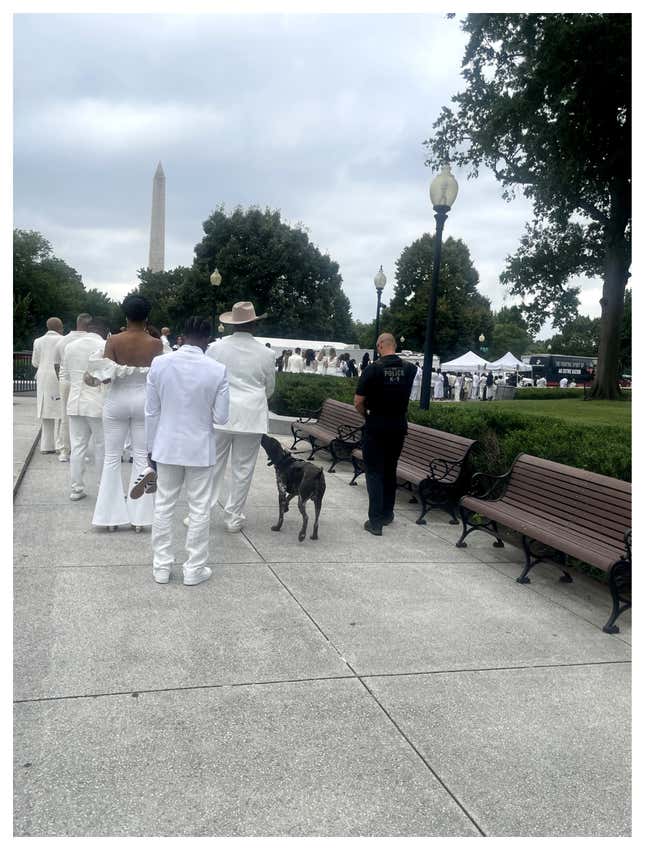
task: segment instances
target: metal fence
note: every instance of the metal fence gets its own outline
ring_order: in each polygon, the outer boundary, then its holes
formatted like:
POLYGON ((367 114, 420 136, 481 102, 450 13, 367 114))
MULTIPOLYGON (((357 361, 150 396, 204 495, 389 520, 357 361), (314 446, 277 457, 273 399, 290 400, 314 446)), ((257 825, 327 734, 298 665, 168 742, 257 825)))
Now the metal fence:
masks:
POLYGON ((19 352, 13 352, 13 393, 24 393, 36 391, 36 384, 35 377, 36 369, 32 365, 32 351, 21 351, 19 352))

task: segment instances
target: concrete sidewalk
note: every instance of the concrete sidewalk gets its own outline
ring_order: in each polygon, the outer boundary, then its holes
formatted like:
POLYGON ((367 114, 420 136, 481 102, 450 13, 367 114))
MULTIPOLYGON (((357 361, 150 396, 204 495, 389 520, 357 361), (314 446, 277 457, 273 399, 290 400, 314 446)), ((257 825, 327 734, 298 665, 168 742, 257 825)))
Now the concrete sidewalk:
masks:
POLYGON ((35 395, 25 395, 13 395, 13 491, 15 495, 26 470, 28 464, 33 452, 38 449, 38 442, 40 435, 40 423, 35 414, 36 408, 35 395))
MULTIPOLYGON (((431 513, 427 527, 415 525, 417 510, 401 492, 394 522, 379 539, 363 531, 367 502, 364 481, 350 489, 348 464, 328 476, 318 541, 297 542, 300 515, 293 506, 279 534, 269 530, 277 516, 276 482, 261 450, 242 535, 225 534, 220 512, 214 518, 211 542, 212 580, 193 589, 181 585, 181 567, 165 587, 152 582, 149 533, 92 531, 90 523, 96 495, 73 504, 68 497, 68 466, 35 452, 15 498, 15 835, 412 836, 626 836, 631 830, 630 613, 619 618, 620 635, 602 633, 611 603, 607 589, 582 575, 562 585, 555 568, 539 565, 529 587, 515 583, 523 553, 511 546, 498 551, 486 535, 471 535, 467 549, 455 549, 458 530, 442 512, 431 513)), ((175 520, 178 565, 184 556, 183 503, 175 520)))

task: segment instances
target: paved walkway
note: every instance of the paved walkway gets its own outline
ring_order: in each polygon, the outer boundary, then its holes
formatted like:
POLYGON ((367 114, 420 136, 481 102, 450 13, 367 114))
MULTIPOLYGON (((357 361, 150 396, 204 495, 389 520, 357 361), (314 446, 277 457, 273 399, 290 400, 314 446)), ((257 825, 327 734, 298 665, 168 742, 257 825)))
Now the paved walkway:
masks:
MULTIPOLYGON (((68 500, 68 466, 35 452, 15 499, 15 834, 22 835, 574 836, 630 834, 630 617, 620 618, 621 634, 609 637, 600 630, 609 610, 608 590, 583 576, 561 585, 553 568, 536 566, 531 586, 516 584, 522 552, 511 546, 497 551, 485 535, 472 535, 467 549, 455 549, 458 530, 437 512, 425 528, 415 525, 416 510, 401 493, 395 521, 379 540, 361 530, 367 502, 364 484, 349 488, 350 469, 329 475, 318 541, 297 542, 298 512, 291 509, 280 534, 269 531, 277 513, 274 474, 260 456, 248 508, 249 522, 242 535, 225 534, 219 513, 212 528, 212 580, 188 589, 175 577, 164 587, 151 581, 149 534, 95 532, 89 526, 95 498, 73 503, 68 500)), ((183 542, 182 508, 174 524, 183 542)))

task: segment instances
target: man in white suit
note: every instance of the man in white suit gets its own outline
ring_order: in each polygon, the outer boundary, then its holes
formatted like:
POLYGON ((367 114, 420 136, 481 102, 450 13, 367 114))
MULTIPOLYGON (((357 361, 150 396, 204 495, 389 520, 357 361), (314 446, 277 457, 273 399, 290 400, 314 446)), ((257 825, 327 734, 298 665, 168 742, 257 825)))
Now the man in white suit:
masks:
POLYGON ((36 377, 37 401, 37 416, 41 421, 41 453, 55 453, 56 430, 59 426, 61 415, 61 402, 58 376, 55 368, 58 364, 56 357, 58 342, 62 339, 63 324, 59 318, 53 317, 46 321, 47 330, 46 334, 34 340, 32 354, 32 365, 37 368, 36 377))
MULTIPOLYGON (((59 461, 66 462, 70 461, 71 442, 67 410, 68 395, 70 384, 61 382, 60 386, 61 398, 61 417, 58 438, 56 447, 59 452, 59 461)), ((86 336, 89 324, 92 318, 89 313, 80 313, 76 319, 76 329, 71 331, 62 337, 57 344, 56 357, 56 370, 59 374, 59 367, 62 363, 65 350, 70 343, 86 336)))
POLYGON ((297 347, 296 346, 294 354, 289 357, 288 366, 288 371, 291 373, 302 373, 304 368, 304 360, 301 355, 301 348, 297 347))
POLYGON ((64 348, 59 375, 61 390, 61 396, 67 398, 66 408, 71 446, 70 465, 71 488, 70 500, 77 501, 85 497, 85 467, 90 439, 93 439, 95 471, 98 481, 102 472, 104 459, 104 442, 102 416, 106 387, 96 380, 89 384, 84 379, 89 363, 90 356, 102 350, 109 331, 107 322, 97 317, 87 325, 87 331, 64 348))
MULTIPOLYGON (((153 560, 153 578, 158 584, 168 583, 174 560, 172 548, 172 521, 175 506, 184 482, 189 506, 189 525, 186 541, 187 560, 183 565, 183 585, 195 586, 209 579, 212 572, 207 565, 210 522, 210 509, 217 439, 213 426, 227 423, 229 415, 229 391, 225 366, 204 356, 211 332, 210 322, 200 317, 191 317, 186 324, 183 346, 168 354, 154 359, 147 376, 145 415, 146 443, 152 469, 156 469, 156 493, 152 534, 153 560)), ((154 473, 149 469, 136 481, 130 496, 135 499, 154 483, 154 473)))
POLYGON ((215 507, 229 456, 231 460, 231 479, 228 497, 224 510, 226 530, 232 532, 240 532, 246 519, 243 511, 250 487, 262 436, 268 429, 268 400, 275 389, 275 359, 273 353, 253 338, 257 321, 267 316, 256 316, 254 305, 250 302, 239 302, 233 305, 232 311, 220 315, 220 321, 235 326, 234 333, 210 345, 207 356, 226 366, 230 390, 230 416, 227 425, 218 428, 218 446, 211 506, 215 507))

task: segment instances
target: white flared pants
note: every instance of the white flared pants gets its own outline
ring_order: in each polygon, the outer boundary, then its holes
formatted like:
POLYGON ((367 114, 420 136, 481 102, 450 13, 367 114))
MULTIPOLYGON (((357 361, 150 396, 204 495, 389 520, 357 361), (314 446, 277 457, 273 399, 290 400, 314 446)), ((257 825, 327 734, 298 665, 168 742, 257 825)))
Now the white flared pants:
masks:
POLYGON ((128 430, 131 434, 133 461, 130 480, 127 490, 128 495, 138 475, 148 466, 144 429, 145 375, 135 374, 113 380, 104 404, 103 417, 104 444, 105 448, 103 470, 92 523, 96 526, 127 525, 152 526, 154 503, 153 494, 144 495, 133 501, 124 493, 122 480, 121 463, 123 448, 128 430))
POLYGON ((69 418, 67 412, 67 407, 70 391, 70 385, 66 383, 60 383, 62 415, 60 421, 59 434, 56 447, 62 454, 69 456, 71 453, 71 434, 69 424, 69 418))
POLYGON ((213 481, 214 467, 188 467, 157 463, 157 488, 152 529, 153 571, 172 569, 174 562, 172 534, 172 524, 175 507, 184 481, 189 509, 189 524, 186 540, 186 550, 189 556, 183 565, 184 578, 189 577, 200 570, 207 563, 210 522, 210 505, 213 481))
POLYGON ((51 452, 55 451, 56 435, 56 427, 58 420, 47 418, 43 418, 41 421, 41 433, 40 452, 51 452))
POLYGON ((227 462, 230 455, 230 480, 228 497, 224 509, 226 522, 233 526, 240 526, 246 518, 243 511, 250 487, 260 446, 261 434, 247 433, 236 433, 217 430, 216 435, 216 459, 214 469, 213 489, 211 503, 211 509, 216 506, 225 473, 227 462))
POLYGON ((86 462, 90 441, 93 437, 94 449, 94 470, 97 482, 100 480, 104 462, 104 439, 102 418, 94 417, 71 415, 68 419, 71 448, 70 465, 71 491, 85 491, 84 479, 86 462))

